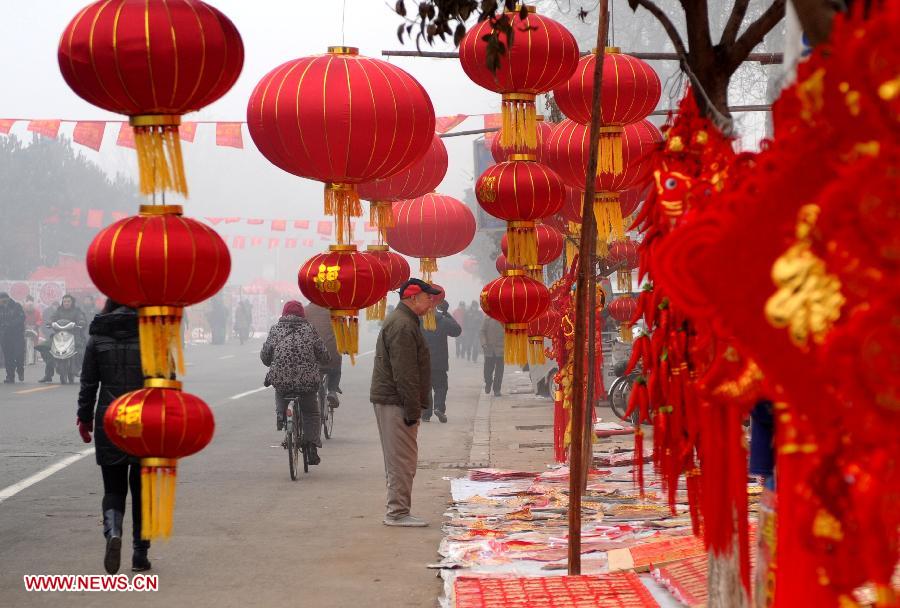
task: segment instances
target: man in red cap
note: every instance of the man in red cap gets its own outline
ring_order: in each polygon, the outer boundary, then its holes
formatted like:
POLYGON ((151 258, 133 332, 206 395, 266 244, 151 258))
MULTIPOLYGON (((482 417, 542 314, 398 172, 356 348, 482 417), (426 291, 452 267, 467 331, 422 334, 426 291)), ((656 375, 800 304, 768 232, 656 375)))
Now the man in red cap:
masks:
POLYGON ((431 393, 430 356, 418 319, 434 305, 432 296, 442 293, 429 284, 418 279, 409 279, 399 290, 400 304, 385 320, 377 340, 370 394, 374 409, 384 456, 387 491, 387 510, 383 523, 390 526, 409 527, 425 527, 428 523, 410 514, 411 494, 417 463, 417 433, 422 411, 428 408, 431 393))

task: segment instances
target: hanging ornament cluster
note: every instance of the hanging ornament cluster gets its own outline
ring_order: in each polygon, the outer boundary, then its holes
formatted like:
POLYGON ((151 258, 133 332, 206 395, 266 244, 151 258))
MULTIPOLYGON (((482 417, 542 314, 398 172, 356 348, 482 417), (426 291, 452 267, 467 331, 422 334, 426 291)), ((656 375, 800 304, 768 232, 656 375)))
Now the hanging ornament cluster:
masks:
POLYGON ((503 324, 505 332, 504 353, 506 363, 525 366, 529 360, 529 324, 544 313, 549 305, 549 291, 543 284, 527 276, 520 270, 508 270, 505 275, 491 282, 483 288, 480 299, 481 307, 485 313, 503 324))
POLYGON ((617 277, 617 289, 619 292, 630 293, 633 288, 633 282, 632 271, 638 267, 639 263, 639 253, 637 244, 626 236, 625 240, 619 241, 614 241, 609 248, 607 259, 607 264, 611 267, 616 269, 617 277))
POLYGON ((140 192, 147 195, 170 190, 187 197, 188 191, 178 133, 182 115, 201 109, 222 97, 235 83, 243 66, 244 51, 241 37, 232 22, 215 8, 199 0, 175 0, 168 2, 146 2, 142 0, 101 0, 84 7, 67 26, 60 39, 58 50, 59 67, 65 81, 74 92, 89 103, 111 112, 128 116, 134 131, 140 178, 140 192))
POLYGON ((544 313, 529 323, 528 329, 529 349, 529 360, 535 364, 542 364, 546 362, 545 351, 545 338, 552 338, 558 330, 561 322, 561 318, 558 312, 552 308, 548 308, 544 313))
MULTIPOLYGON (((390 250, 388 245, 384 244, 367 245, 366 253, 381 262, 386 268, 389 278, 387 291, 396 291, 410 278, 411 272, 410 266, 404 257, 390 250)), ((384 320, 387 304, 386 293, 377 303, 366 309, 366 320, 384 320)))
MULTIPOLYGON (((562 253, 564 237, 558 230, 544 223, 540 223, 535 226, 536 238, 536 254, 537 264, 524 266, 523 268, 528 276, 543 283, 543 267, 559 258, 562 253)), ((509 249, 508 233, 501 238, 501 248, 504 265, 508 265, 509 249)))
POLYGON ((177 459, 199 451, 211 441, 214 428, 212 412, 203 401, 182 391, 177 376, 184 373, 181 327, 183 309, 213 296, 226 283, 230 270, 230 257, 223 239, 206 225, 182 216, 182 206, 165 204, 166 191, 188 196, 178 130, 182 114, 198 110, 222 97, 235 84, 243 65, 243 43, 233 23, 218 10, 199 0, 175 0, 166 3, 135 0, 97 1, 83 8, 64 29, 58 48, 59 67, 65 81, 83 99, 103 109, 128 116, 135 135, 141 194, 162 197, 163 204, 142 205, 137 216, 125 218, 101 230, 87 249, 87 270, 97 288, 112 300, 138 309, 139 336, 145 388, 119 397, 107 409, 103 423, 108 438, 122 450, 142 460, 142 537, 147 539, 171 535, 174 508, 177 459))

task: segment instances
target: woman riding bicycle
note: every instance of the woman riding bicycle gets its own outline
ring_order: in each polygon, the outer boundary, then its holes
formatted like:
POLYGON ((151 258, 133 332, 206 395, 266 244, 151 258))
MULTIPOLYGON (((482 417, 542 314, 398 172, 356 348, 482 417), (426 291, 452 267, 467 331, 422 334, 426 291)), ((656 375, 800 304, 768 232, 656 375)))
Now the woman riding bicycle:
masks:
POLYGON ((289 402, 294 399, 299 407, 302 420, 302 439, 309 447, 309 464, 316 465, 321 462, 316 449, 321 446, 321 420, 317 397, 320 382, 319 365, 329 363, 329 356, 323 340, 307 320, 301 302, 288 301, 284 306, 281 318, 270 330, 260 354, 263 364, 270 368, 265 379, 265 386, 274 386, 276 390, 276 420, 277 430, 283 430, 285 412, 289 402))

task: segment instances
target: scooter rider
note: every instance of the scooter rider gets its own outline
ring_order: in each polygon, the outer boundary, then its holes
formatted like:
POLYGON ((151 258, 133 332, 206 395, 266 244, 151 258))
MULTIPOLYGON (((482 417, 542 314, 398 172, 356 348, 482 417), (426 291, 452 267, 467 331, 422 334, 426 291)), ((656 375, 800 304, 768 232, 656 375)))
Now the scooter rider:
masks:
MULTIPOLYGON (((73 321, 77 327, 73 330, 75 338, 75 344, 79 353, 83 353, 84 343, 84 329, 87 325, 87 321, 83 312, 77 307, 75 298, 67 293, 62 299, 60 304, 49 319, 47 325, 49 326, 58 321, 73 321)), ((43 378, 38 381, 41 383, 52 383, 55 370, 55 361, 50 352, 50 339, 48 342, 38 347, 45 361, 45 373, 43 378)), ((76 373, 80 373, 82 357, 78 354, 74 363, 76 373)))

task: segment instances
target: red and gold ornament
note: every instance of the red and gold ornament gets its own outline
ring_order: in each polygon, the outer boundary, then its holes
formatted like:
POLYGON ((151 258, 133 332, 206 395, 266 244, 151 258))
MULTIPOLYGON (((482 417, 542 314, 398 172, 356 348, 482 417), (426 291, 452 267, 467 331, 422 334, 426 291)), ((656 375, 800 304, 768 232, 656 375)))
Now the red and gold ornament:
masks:
MULTIPOLYGON (((398 290, 401 285, 410 278, 411 271, 408 263, 405 258, 395 252, 390 251, 387 245, 379 244, 367 245, 365 253, 381 262, 385 267, 388 273, 388 292, 398 290)), ((386 311, 387 302, 386 294, 376 303, 366 309, 366 320, 384 320, 386 311)))
POLYGON ((639 264, 640 256, 637 244, 633 241, 626 237, 625 240, 613 242, 610 246, 607 261, 608 265, 617 269, 617 289, 621 292, 632 292, 632 270, 636 269, 639 264))
MULTIPOLYGON (((564 237, 558 230, 546 224, 540 223, 535 228, 537 251, 537 265, 524 267, 528 276, 539 281, 543 281, 543 267, 559 258, 563 251, 564 237)), ((508 236, 504 235, 501 240, 501 250, 506 262, 508 255, 508 236)))
POLYGON ((637 309, 637 301, 629 294, 624 294, 613 300, 608 304, 607 309, 611 317, 619 323, 620 336, 623 341, 628 342, 632 342, 632 336, 631 321, 637 309))
POLYGON ((482 309, 489 316, 504 324, 505 334, 505 361, 510 364, 523 365, 528 364, 529 338, 528 326, 530 322, 536 319, 547 310, 550 300, 549 291, 543 284, 528 277, 520 270, 507 270, 506 275, 491 282, 482 289, 480 300, 482 309))

